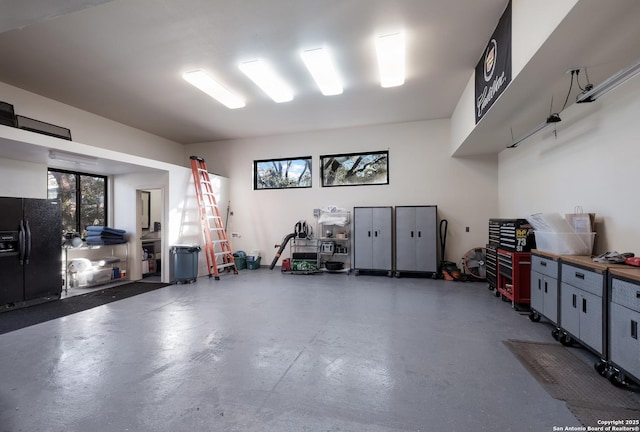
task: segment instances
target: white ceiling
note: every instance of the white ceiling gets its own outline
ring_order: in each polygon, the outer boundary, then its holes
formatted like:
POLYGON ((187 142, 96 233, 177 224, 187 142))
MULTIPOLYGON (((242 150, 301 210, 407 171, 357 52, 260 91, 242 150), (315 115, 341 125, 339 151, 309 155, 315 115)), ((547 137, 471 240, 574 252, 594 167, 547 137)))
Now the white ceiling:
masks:
POLYGON ((0 81, 1 81, 181 143, 190 143, 364 125, 450 117, 455 106, 503 10, 507 0, 182 0, 117 0, 113 1, 53 0, 32 2, 1 0, 0 41, 0 81), (407 80, 403 87, 383 89, 378 85, 373 37, 403 29, 407 35, 407 80), (299 57, 299 51, 325 45, 333 50, 346 87, 342 96, 322 97, 299 57), (294 101, 275 105, 238 70, 237 63, 257 58, 269 59, 295 90, 294 101), (182 72, 204 68, 247 99, 247 107, 231 111, 183 81, 182 72))
MULTIPOLYGON (((450 118, 454 109, 508 0, 69 0, 0 0, 0 81, 1 81, 181 143, 191 143, 385 123, 450 118), (383 89, 378 85, 373 37, 403 29, 407 36, 407 80, 403 87, 383 89), (325 45, 333 49, 345 86, 343 95, 325 97, 319 92, 299 58, 299 51, 325 45), (281 104, 274 103, 238 70, 238 63, 257 58, 269 59, 295 90, 295 100, 281 104), (231 111, 183 81, 181 73, 201 67, 247 99, 247 107, 231 111)), ((640 0, 581 0, 471 134, 472 145, 466 145, 457 155, 496 153, 510 143, 511 129, 516 136, 545 120, 552 96, 556 112, 567 94, 568 80, 565 71, 574 67, 589 66, 591 82, 596 83, 640 56, 640 0)))

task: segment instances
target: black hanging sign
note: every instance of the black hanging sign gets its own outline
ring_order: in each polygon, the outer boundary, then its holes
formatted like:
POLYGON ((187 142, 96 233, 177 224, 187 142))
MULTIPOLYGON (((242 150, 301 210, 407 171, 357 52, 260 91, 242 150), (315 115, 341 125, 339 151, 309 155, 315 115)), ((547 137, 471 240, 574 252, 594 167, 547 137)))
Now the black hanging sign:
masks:
POLYGON ((482 57, 478 63, 475 70, 475 115, 476 123, 483 117, 511 81, 512 58, 511 57, 511 29, 512 27, 511 4, 510 0, 490 40, 485 49, 482 57))

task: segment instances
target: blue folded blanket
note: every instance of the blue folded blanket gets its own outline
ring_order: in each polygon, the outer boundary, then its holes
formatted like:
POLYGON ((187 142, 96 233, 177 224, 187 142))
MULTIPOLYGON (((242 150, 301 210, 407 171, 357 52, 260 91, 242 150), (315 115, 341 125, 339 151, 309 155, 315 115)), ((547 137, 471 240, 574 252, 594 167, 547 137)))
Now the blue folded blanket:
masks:
POLYGON ((90 236, 98 234, 111 234, 122 235, 126 234, 126 230, 117 229, 104 226, 87 226, 87 231, 90 236))

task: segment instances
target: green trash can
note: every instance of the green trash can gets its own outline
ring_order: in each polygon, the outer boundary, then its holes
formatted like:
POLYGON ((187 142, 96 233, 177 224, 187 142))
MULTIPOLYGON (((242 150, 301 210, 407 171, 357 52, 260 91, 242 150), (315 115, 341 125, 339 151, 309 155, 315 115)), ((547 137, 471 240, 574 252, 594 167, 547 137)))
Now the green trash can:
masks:
POLYGON ((246 258, 246 253, 243 251, 239 251, 234 253, 233 254, 234 260, 236 267, 237 270, 247 269, 246 258))
POLYGON ((199 245, 173 245, 170 249, 171 258, 170 281, 178 284, 185 283, 192 283, 196 281, 198 274, 198 254, 201 249, 199 245))

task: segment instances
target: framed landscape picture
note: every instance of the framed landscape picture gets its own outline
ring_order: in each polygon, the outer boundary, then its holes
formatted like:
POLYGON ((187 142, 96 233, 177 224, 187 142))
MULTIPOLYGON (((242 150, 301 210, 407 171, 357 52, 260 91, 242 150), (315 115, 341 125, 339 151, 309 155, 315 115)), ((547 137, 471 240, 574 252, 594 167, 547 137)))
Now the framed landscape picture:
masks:
POLYGON ((371 185, 380 185, 389 184, 388 164, 389 156, 388 151, 378 151, 374 152, 344 154, 326 155, 320 156, 321 179, 323 187, 342 186, 371 185))
POLYGON ((254 160, 254 190, 271 189, 300 188, 310 188, 312 185, 312 160, 311 156, 280 159, 258 160, 254 160))

